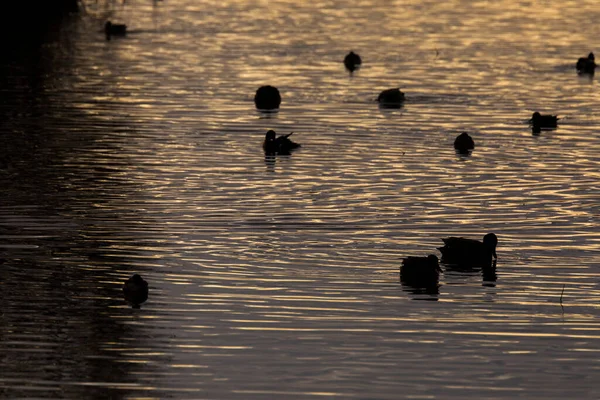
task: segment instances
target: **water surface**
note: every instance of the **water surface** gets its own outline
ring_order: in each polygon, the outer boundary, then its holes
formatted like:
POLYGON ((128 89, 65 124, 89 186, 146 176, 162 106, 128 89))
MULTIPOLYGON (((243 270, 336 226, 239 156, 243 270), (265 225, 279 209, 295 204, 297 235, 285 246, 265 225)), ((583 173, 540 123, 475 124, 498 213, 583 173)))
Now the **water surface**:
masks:
POLYGON ((129 0, 123 4, 87 1, 81 16, 69 20, 31 56, 3 62, 2 147, 0 178, 0 297, 0 398, 116 398, 271 399, 276 398, 437 399, 530 399, 599 399, 600 349, 599 191, 598 78, 577 77, 574 62, 595 49, 600 8, 595 2, 529 2, 409 1, 255 1, 129 0), (421 294, 399 284, 399 267, 404 256, 435 254, 443 236, 454 235, 479 239, 491 231, 500 237, 496 275, 445 268, 438 291, 421 294), (267 128, 292 135, 303 147, 289 156, 265 158, 261 146, 267 128), (122 283, 135 272, 150 283, 150 299, 135 310, 122 299, 122 283), (261 114, 254 109, 254 90, 265 84, 277 85, 284 99, 279 113, 261 114), (559 129, 533 135, 526 121, 534 110, 560 115, 559 129), (374 101, 381 90, 400 86, 408 99, 400 110, 379 109, 374 101), (471 156, 457 156, 451 143, 462 130, 470 133, 477 145, 471 156), (128 37, 106 41, 101 29, 106 19, 129 25, 128 37), (351 76, 343 69, 343 56, 352 49, 363 57, 363 67, 351 76))

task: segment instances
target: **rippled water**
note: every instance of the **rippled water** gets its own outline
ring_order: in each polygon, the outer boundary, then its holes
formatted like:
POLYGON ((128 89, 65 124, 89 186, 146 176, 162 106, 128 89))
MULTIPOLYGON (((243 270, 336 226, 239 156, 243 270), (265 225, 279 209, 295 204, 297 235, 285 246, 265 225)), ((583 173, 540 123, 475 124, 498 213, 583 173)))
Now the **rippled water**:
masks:
POLYGON ((595 49, 600 8, 595 2, 366 1, 267 1, 129 0, 125 2, 88 1, 82 15, 66 22, 37 52, 3 63, 0 177, 0 398, 147 398, 258 399, 289 398, 600 399, 600 265, 600 204, 598 78, 579 78, 573 69, 576 59, 595 49), (445 268, 438 293, 419 293, 400 285, 398 271, 403 256, 430 254, 448 234, 476 238, 493 231, 499 236, 497 276, 445 268), (302 148, 289 156, 265 158, 261 147, 266 129, 293 133, 302 148), (140 309, 133 309, 122 299, 122 283, 134 272, 147 278, 151 297, 140 309), (263 83, 278 86, 284 99, 279 113, 261 114, 254 109, 253 93, 263 83), (406 106, 398 110, 379 109, 374 101, 380 90, 400 86, 407 96, 406 106), (534 110, 560 115, 559 129, 533 135, 526 122, 534 110), (457 156, 451 142, 463 129, 474 137, 477 147, 471 156, 457 156), (106 19, 129 24, 129 36, 106 41, 101 29, 106 19), (351 48, 363 57, 363 68, 349 77, 341 60, 351 48))

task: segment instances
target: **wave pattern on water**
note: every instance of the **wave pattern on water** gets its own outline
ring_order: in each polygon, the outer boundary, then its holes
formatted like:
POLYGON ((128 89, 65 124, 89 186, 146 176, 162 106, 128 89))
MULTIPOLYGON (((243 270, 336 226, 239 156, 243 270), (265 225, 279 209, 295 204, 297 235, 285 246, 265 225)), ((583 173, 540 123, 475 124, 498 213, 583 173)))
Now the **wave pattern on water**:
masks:
POLYGON ((66 25, 58 42, 43 46, 37 71, 3 65, 9 83, 2 89, 12 103, 1 106, 3 155, 0 159, 0 295, 3 300, 0 333, 0 397, 66 397, 263 399, 268 398, 490 398, 598 398, 599 299, 598 168, 600 150, 597 79, 580 79, 574 72, 574 60, 588 53, 600 8, 593 2, 550 2, 543 7, 515 2, 409 2, 325 0, 311 3, 291 1, 135 1, 119 4, 87 1, 85 15, 66 25), (428 292, 410 291, 398 281, 402 257, 437 253, 442 237, 456 235, 480 239, 489 231, 500 237, 496 272, 444 268, 438 289, 428 292), (289 156, 264 157, 261 146, 267 129, 293 134, 302 147, 289 156), (133 273, 140 273, 150 282, 150 299, 138 309, 131 309, 122 298, 121 284, 133 273), (284 99, 279 113, 261 114, 254 109, 253 93, 263 83, 278 86, 284 99), (559 128, 534 136, 526 122, 534 110, 560 115, 559 128), (401 109, 379 109, 375 101, 380 90, 400 86, 408 98, 401 109), (129 24, 128 37, 104 41, 101 24, 108 18, 129 24), (470 156, 457 156, 451 143, 462 130, 475 138, 476 148, 470 156), (341 59, 351 49, 362 55, 364 66, 349 77, 341 59))

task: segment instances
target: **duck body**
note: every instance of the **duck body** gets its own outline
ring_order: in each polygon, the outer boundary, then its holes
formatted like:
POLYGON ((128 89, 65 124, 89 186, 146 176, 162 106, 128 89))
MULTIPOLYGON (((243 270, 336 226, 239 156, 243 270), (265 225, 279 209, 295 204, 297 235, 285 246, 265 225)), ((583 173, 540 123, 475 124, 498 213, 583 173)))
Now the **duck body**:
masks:
POLYGON ((404 258, 400 271, 400 280, 402 283, 415 288, 423 288, 437 286, 439 282, 439 274, 441 271, 439 264, 438 257, 434 255, 430 255, 425 257, 418 257, 412 256, 404 258))
POLYGON ((145 302, 148 298, 148 284, 139 274, 135 274, 127 280, 123 286, 123 291, 125 299, 129 302, 135 305, 139 305, 145 302))
POLYGON ((529 120, 534 130, 538 130, 543 128, 550 129, 557 128, 557 122, 559 118, 553 115, 543 115, 536 111, 532 114, 532 118, 529 120))
POLYGON ((278 109, 281 103, 281 97, 278 89, 273 86, 267 85, 265 86, 261 86, 256 92, 254 99, 255 105, 257 109, 267 110, 271 110, 278 109))
POLYGON ((282 155, 289 155, 291 151, 292 151, 302 146, 301 145, 289 139, 293 132, 286 135, 280 135, 278 138, 275 131, 270 130, 266 133, 265 140, 263 143, 263 148, 266 154, 275 155, 277 154, 282 155))
POLYGON ((498 242, 496 234, 489 233, 484 236, 483 241, 458 237, 450 237, 442 239, 444 243, 443 247, 438 248, 442 254, 442 262, 459 265, 474 266, 484 266, 491 265, 493 259, 497 258, 496 247, 498 242))
POLYGON ((576 69, 579 74, 594 74, 596 66, 594 52, 590 52, 588 56, 579 58, 576 64, 576 69))
POLYGON ((127 28, 125 24, 114 24, 110 21, 106 21, 104 29, 106 36, 107 40, 110 40, 112 36, 125 36, 126 34, 127 28))
POLYGON ((347 70, 351 72, 352 73, 353 72, 361 66, 362 62, 362 60, 360 56, 352 51, 349 51, 351 52, 347 54, 344 59, 344 64, 347 70))
POLYGON ((403 92, 401 92, 399 88, 392 88, 394 89, 389 89, 382 91, 379 95, 377 99, 381 107, 390 108, 400 108, 405 100, 405 96, 403 92))
POLYGON ((471 136, 464 132, 457 136, 454 142, 454 147, 458 153, 464 154, 468 154, 472 150, 475 148, 475 143, 471 136))

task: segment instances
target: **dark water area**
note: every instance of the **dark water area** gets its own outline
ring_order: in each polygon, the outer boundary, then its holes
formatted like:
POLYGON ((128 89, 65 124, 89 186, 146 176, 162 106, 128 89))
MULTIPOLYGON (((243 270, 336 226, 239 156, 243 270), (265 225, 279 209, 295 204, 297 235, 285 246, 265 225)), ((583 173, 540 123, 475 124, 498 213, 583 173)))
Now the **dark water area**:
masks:
POLYGON ((575 62, 595 49, 600 8, 595 2, 480 2, 300 1, 87 0, 76 14, 63 15, 35 34, 3 38, 14 45, 0 59, 0 273, 0 398, 144 399, 151 398, 222 399, 324 398, 387 399, 515 399, 600 399, 600 232, 598 77, 576 75, 575 62), (437 254, 444 236, 462 236, 479 240, 490 231, 499 235, 496 268, 442 266, 438 286, 417 289, 400 283, 399 270, 403 257, 437 254), (265 155, 261 146, 268 129, 292 136, 302 147, 286 155, 265 155), (136 309, 123 298, 122 284, 136 272, 149 282, 149 299, 136 309), (254 91, 262 85, 278 86, 283 101, 278 112, 259 113, 253 105, 254 91), (401 108, 380 108, 376 101, 379 91, 399 86, 407 97, 401 108), (559 116, 558 128, 533 133, 527 121, 534 111, 559 116), (452 142, 464 130, 476 141, 471 154, 457 154, 452 142), (128 24, 128 35, 106 40, 103 29, 106 20, 128 24), (342 61, 351 49, 362 56, 362 67, 349 75, 342 61))

